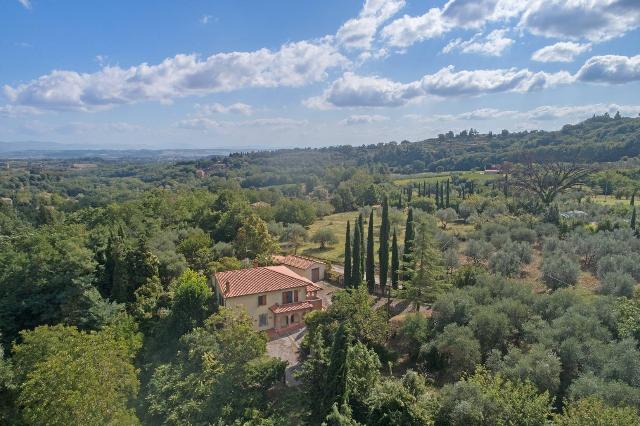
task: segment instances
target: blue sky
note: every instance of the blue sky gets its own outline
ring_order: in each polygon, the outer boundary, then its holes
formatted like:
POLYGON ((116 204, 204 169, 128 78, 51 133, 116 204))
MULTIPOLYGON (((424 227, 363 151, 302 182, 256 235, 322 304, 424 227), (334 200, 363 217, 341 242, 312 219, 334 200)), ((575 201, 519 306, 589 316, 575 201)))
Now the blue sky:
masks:
POLYGON ((425 139, 449 130, 554 129, 597 113, 621 111, 624 116, 640 114, 640 0, 465 0, 431 1, 394 0, 256 1, 229 0, 207 1, 119 1, 1 0, 0 13, 0 141, 40 140, 94 147, 184 148, 317 146, 425 139))

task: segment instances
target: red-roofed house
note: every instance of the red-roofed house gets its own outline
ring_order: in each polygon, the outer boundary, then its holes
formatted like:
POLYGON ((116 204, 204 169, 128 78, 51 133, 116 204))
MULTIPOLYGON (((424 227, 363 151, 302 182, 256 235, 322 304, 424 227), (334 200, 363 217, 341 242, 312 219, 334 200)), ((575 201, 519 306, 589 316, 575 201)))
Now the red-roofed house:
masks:
POLYGON ((278 265, 221 272, 214 274, 213 281, 215 292, 221 305, 234 308, 245 308, 253 320, 256 330, 280 329, 302 324, 304 314, 312 310, 322 309, 322 299, 317 296, 317 292, 321 289, 310 280, 297 274, 284 265, 278 265))
POLYGON ((287 267, 291 270, 299 275, 308 279, 313 282, 317 282, 324 279, 325 275, 326 264, 316 260, 302 256, 296 255, 289 255, 287 256, 273 256, 274 261, 287 267))

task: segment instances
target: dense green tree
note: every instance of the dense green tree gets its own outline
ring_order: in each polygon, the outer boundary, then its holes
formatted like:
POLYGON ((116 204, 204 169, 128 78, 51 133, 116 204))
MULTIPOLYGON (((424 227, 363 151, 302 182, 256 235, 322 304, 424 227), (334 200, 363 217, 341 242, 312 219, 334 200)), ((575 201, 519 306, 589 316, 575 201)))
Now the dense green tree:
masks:
POLYGON ((420 348, 420 359, 424 360, 428 368, 437 373, 443 381, 453 381, 458 380, 466 373, 473 372, 476 366, 481 360, 481 351, 479 342, 474 336, 472 330, 468 327, 455 324, 449 324, 444 328, 443 332, 420 348))
POLYGON ((347 221, 346 230, 345 240, 344 261, 344 287, 347 288, 351 287, 352 283, 352 257, 351 240, 350 223, 351 222, 347 221))
POLYGON ((192 270, 188 269, 178 278, 174 291, 174 295, 171 307, 171 326, 176 339, 185 333, 190 331, 197 327, 201 326, 210 313, 212 306, 212 292, 207 282, 207 276, 192 270))
POLYGON ((547 420, 551 413, 550 399, 548 393, 539 393, 535 387, 529 383, 507 381, 499 375, 493 376, 483 369, 479 369, 476 373, 452 385, 445 386, 442 391, 442 404, 438 414, 438 419, 442 424, 457 425, 536 425, 543 426, 547 424, 547 420))
POLYGON ((384 290, 387 283, 389 263, 389 241, 390 225, 389 218, 388 199, 387 195, 384 195, 382 205, 382 214, 379 238, 379 267, 380 275, 379 279, 381 288, 384 290))
POLYGON ((366 280, 369 293, 373 293, 375 286, 375 265, 374 242, 374 213, 371 209, 368 226, 367 242, 366 253, 366 280))
POLYGON ((120 335, 115 329, 106 329, 97 333, 83 333, 74 328, 58 325, 53 327, 43 326, 21 333, 21 343, 14 346, 14 360, 19 387, 18 400, 23 420, 28 424, 80 425, 93 424, 136 424, 137 420, 130 404, 137 394, 139 385, 133 360, 140 345, 140 338, 135 336, 135 330, 130 332, 129 337, 120 335))
POLYGON ((391 255, 391 282, 392 288, 397 289, 399 280, 400 272, 400 266, 398 248, 396 231, 395 227, 392 238, 391 255))
POLYGON ((607 426, 611 425, 622 426, 635 426, 640 424, 640 417, 635 409, 631 407, 612 407, 607 405, 597 398, 592 397, 579 400, 568 405, 565 409, 563 414, 554 416, 553 424, 559 426, 607 426))
POLYGON ((267 257, 275 253, 278 249, 278 243, 269 235, 266 223, 256 215, 250 215, 239 229, 234 243, 236 252, 239 258, 260 259, 258 258, 267 257))
POLYGON ((244 311, 222 308, 219 312, 207 319, 203 327, 197 328, 181 338, 179 352, 170 363, 157 366, 150 381, 146 399, 146 421, 151 424, 175 425, 190 424, 210 424, 220 421, 230 425, 236 419, 241 418, 247 409, 266 409, 265 391, 283 379, 286 364, 281 360, 266 356, 266 335, 254 331, 252 321, 244 311))
POLYGON ((362 275, 363 271, 361 269, 361 240, 360 227, 357 221, 354 232, 353 246, 352 253, 352 264, 351 283, 351 287, 359 287, 362 282, 362 275))
POLYGON ((213 243, 210 236, 198 227, 187 231, 185 236, 180 241, 176 248, 176 251, 184 256, 188 264, 192 269, 203 272, 208 272, 210 269, 210 265, 213 259, 213 243))
MULTIPOLYGON (((79 318, 78 314, 88 315, 92 305, 78 304, 78 300, 83 298, 87 291, 91 291, 97 265, 93 254, 88 247, 88 235, 83 225, 44 226, 14 238, 0 240, 0 327, 5 344, 12 342, 17 336, 20 330, 31 329, 43 324, 54 324, 62 322, 74 323, 65 315, 71 310, 75 311, 74 317, 79 318)), ((91 300, 102 303, 101 298, 95 298, 91 300)))
POLYGON ((306 200, 293 198, 295 199, 283 199, 278 202, 275 207, 275 220, 286 224, 297 223, 303 226, 309 226, 315 221, 315 211, 312 205, 306 200))

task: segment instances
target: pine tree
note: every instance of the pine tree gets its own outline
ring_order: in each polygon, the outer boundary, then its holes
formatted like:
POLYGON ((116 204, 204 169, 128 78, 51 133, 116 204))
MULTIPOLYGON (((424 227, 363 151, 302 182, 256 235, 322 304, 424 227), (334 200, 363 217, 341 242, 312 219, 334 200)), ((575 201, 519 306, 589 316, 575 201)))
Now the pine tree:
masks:
POLYGON ((398 289, 399 273, 399 267, 400 269, 399 260, 399 255, 398 250, 397 237, 395 227, 394 230, 392 239, 391 258, 391 279, 392 289, 398 289))
POLYGON ((390 230, 388 206, 388 200, 386 194, 383 199, 382 208, 382 215, 379 240, 379 257, 380 279, 380 285, 384 291, 387 281, 389 262, 389 234, 390 230))
POLYGON ((352 253, 352 260, 351 287, 356 288, 360 285, 362 281, 361 258, 360 230, 360 226, 358 224, 355 226, 354 235, 352 253))
POLYGON ((447 179, 446 184, 446 202, 445 207, 448 208, 450 207, 450 181, 451 180, 447 179))
POLYGON ((360 232, 360 257, 359 255, 360 263, 360 270, 361 282, 364 278, 365 268, 365 250, 364 227, 364 220, 361 212, 358 219, 358 224, 360 232))
POLYGON ((367 244, 366 253, 366 276, 367 286, 370 293, 372 293, 375 289, 375 269, 374 246, 374 226, 373 222, 374 214, 373 216, 373 209, 370 214, 369 222, 368 227, 367 244))
POLYGON ((350 288, 352 282, 351 278, 352 270, 351 247, 351 242, 350 223, 348 220, 346 230, 345 248, 344 257, 344 288, 350 288))

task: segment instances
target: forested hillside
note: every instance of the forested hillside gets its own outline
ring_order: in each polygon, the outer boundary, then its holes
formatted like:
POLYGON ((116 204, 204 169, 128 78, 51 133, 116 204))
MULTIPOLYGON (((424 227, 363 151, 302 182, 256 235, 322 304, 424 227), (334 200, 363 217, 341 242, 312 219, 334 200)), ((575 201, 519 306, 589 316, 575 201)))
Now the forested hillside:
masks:
POLYGON ((0 187, 0 423, 22 425, 142 424, 147 425, 456 425, 535 425, 640 424, 640 243, 635 202, 640 185, 640 162, 637 154, 639 119, 598 117, 557 132, 489 136, 469 134, 415 143, 251 153, 180 162, 132 160, 2 160, 0 187), (247 310, 222 307, 211 278, 215 273, 275 264, 277 255, 296 253, 326 261, 329 273, 323 279, 324 309, 307 313, 298 334, 281 336, 257 330, 247 310), (587 163, 616 160, 598 164, 565 163, 573 149, 589 155, 587 163), (482 171, 485 161, 502 167, 490 173, 482 171))

